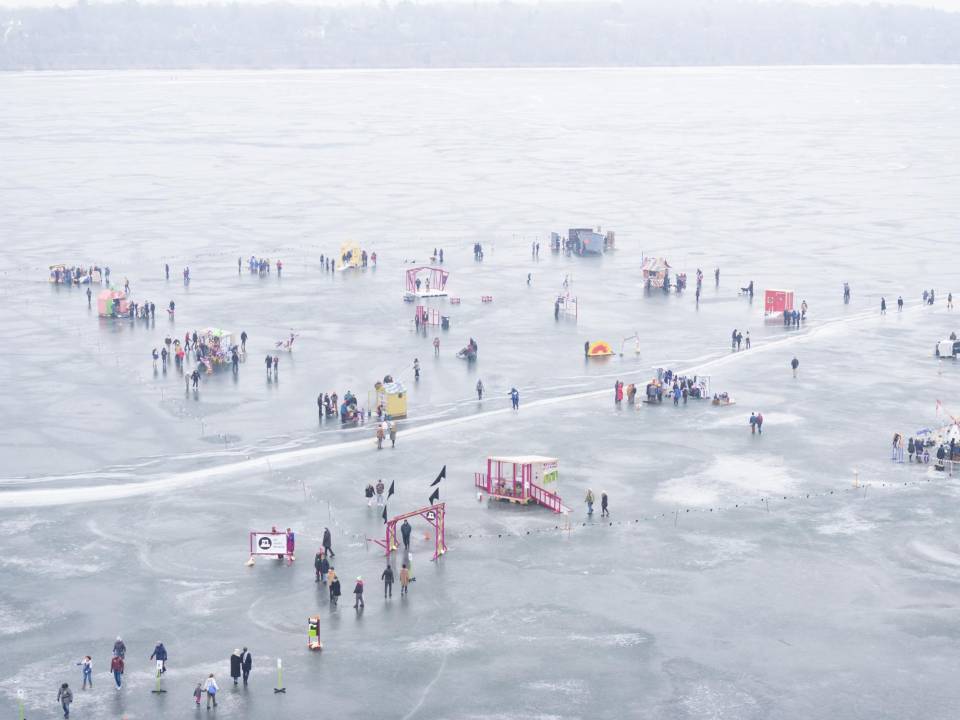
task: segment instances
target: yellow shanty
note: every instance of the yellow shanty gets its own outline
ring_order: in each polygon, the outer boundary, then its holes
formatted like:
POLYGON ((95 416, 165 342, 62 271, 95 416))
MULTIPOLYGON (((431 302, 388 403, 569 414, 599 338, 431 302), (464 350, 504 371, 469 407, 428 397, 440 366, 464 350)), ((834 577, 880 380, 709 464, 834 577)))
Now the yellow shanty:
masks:
POLYGON ((383 383, 379 382, 374 385, 376 395, 377 405, 382 408, 385 415, 388 419, 401 418, 407 417, 407 394, 403 385, 398 382, 391 382, 383 383))

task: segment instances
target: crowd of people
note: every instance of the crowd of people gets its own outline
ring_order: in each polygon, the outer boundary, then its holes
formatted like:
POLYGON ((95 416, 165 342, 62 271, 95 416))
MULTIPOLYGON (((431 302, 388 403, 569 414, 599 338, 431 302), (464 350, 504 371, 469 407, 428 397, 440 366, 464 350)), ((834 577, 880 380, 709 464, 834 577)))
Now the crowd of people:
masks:
POLYGON ((211 333, 200 334, 196 330, 185 333, 182 343, 178 338, 165 337, 163 346, 158 350, 155 346, 151 352, 154 370, 158 370, 158 359, 165 374, 169 364, 173 363, 176 370, 181 373, 185 372, 187 362, 191 361, 191 353, 196 367, 187 377, 188 390, 191 379, 196 389, 201 374, 211 374, 218 365, 230 365, 234 374, 239 373, 239 364, 246 358, 246 344, 248 336, 245 331, 241 333, 239 344, 225 341, 222 336, 211 333))
MULTIPOLYGON (((247 264, 249 272, 260 276, 269 275, 274 265, 269 258, 260 258, 252 255, 247 259, 247 264)), ((281 260, 277 260, 275 264, 278 278, 282 275, 283 264, 281 260)), ((237 263, 238 275, 242 272, 243 261, 241 257, 237 257, 237 263)))
MULTIPOLYGON (((57 284, 77 285, 82 284, 101 283, 104 277, 104 274, 100 267, 95 265, 85 266, 73 265, 69 266, 63 265, 50 266, 50 282, 57 284)), ((108 281, 109 278, 109 268, 105 268, 105 276, 108 281)))
MULTIPOLYGON (((234 686, 239 686, 240 679, 247 688, 253 664, 252 656, 247 647, 235 649, 229 658, 229 670, 234 686)), ((113 645, 109 669, 114 682, 115 689, 119 691, 123 686, 123 676, 125 672, 127 646, 119 635, 113 645)), ((209 673, 206 678, 200 679, 193 692, 195 703, 198 708, 205 693, 207 697, 207 708, 218 706, 216 696, 220 689, 216 681, 214 673, 209 673)), ((156 674, 158 681, 167 672, 168 650, 162 641, 158 641, 147 660, 156 662, 156 674)), ((69 718, 71 705, 74 701, 73 693, 68 682, 62 682, 55 697, 61 708, 65 718, 69 718)), ((82 692, 93 688, 93 658, 87 654, 77 664, 81 669, 82 692)))

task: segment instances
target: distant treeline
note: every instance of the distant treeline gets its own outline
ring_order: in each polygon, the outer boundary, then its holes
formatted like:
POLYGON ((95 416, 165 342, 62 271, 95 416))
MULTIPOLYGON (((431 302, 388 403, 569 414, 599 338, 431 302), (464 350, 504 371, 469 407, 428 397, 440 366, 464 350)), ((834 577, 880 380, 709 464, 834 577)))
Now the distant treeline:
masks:
POLYGON ((960 14, 909 6, 855 5, 815 6, 801 3, 723 0, 627 0, 621 3, 593 2, 387 4, 344 7, 310 7, 280 3, 197 5, 141 4, 134 1, 108 4, 81 3, 68 8, 0 8, 0 69, 434 67, 506 66, 613 66, 934 63, 960 63, 960 14))

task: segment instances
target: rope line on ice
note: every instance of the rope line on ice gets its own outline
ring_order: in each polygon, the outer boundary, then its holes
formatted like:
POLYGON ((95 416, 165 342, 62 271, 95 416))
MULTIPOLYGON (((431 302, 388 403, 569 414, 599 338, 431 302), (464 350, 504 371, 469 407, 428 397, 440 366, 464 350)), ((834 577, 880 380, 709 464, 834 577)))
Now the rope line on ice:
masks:
POLYGON ((906 487, 918 487, 931 483, 932 477, 921 481, 914 480, 900 483, 886 482, 861 484, 855 487, 794 495, 765 496, 753 501, 747 501, 729 506, 686 508, 681 507, 673 511, 618 520, 602 518, 598 521, 583 521, 569 522, 552 526, 508 532, 492 533, 449 533, 450 537, 457 540, 472 539, 520 539, 531 535, 581 531, 590 529, 637 525, 642 522, 670 520, 677 526, 681 517, 692 514, 706 515, 733 512, 737 510, 758 510, 770 513, 770 502, 787 502, 854 494, 859 494, 866 498, 868 488, 881 488, 896 489, 906 487))

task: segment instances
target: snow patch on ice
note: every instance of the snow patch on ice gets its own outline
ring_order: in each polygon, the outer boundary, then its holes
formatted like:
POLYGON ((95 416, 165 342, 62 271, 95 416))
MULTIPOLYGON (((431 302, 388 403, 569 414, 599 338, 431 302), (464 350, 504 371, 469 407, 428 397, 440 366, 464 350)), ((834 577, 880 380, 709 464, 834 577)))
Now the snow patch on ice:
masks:
POLYGON ((588 643, 592 646, 617 647, 633 647, 648 643, 648 638, 644 635, 640 633, 610 633, 612 634, 590 635, 575 634, 568 637, 568 640, 574 641, 578 643, 588 643))
POLYGON ((530 690, 541 691, 546 691, 550 693, 558 693, 573 696, 581 696, 588 690, 586 685, 582 680, 570 679, 551 682, 547 681, 539 681, 526 683, 525 687, 530 690))
POLYGON ((82 563, 73 563, 60 559, 45 557, 34 557, 29 559, 17 557, 0 557, 0 567, 13 568, 25 571, 31 574, 41 576, 76 577, 98 573, 106 568, 106 564, 82 563))
POLYGON ((753 541, 737 538, 724 538, 716 536, 708 536, 690 533, 684 536, 684 540, 689 544, 698 546, 701 550, 695 553, 692 559, 688 564, 701 568, 709 568, 716 567, 726 562, 755 554, 759 551, 759 545, 753 541))
POLYGON ((236 589, 232 587, 230 583, 222 582, 205 582, 169 581, 174 585, 184 589, 176 592, 174 599, 179 608, 185 613, 195 616, 208 616, 214 613, 217 608, 218 601, 235 593, 236 589))
POLYGON ((35 514, 29 514, 9 520, 0 523, 0 536, 12 536, 30 531, 36 526, 47 524, 49 521, 35 514))
POLYGON ((40 626, 41 622, 27 618, 23 611, 18 611, 6 604, 0 602, 0 636, 9 636, 19 634, 40 626))
POLYGON ((419 653, 437 655, 446 655, 454 653, 465 648, 466 644, 462 638, 446 634, 438 633, 408 643, 407 647, 409 651, 419 653))
POLYGON ((922 558, 934 563, 954 567, 960 567, 960 552, 952 550, 920 540, 913 540, 909 545, 912 551, 922 558))
POLYGON ((794 490, 795 482, 779 460, 769 456, 750 456, 720 455, 715 458, 710 465, 699 471, 663 482, 659 486, 653 498, 658 502, 681 507, 712 507, 745 498, 758 498, 767 495, 786 494, 794 490))
POLYGON ((828 521, 817 526, 816 530, 819 534, 828 535, 843 535, 848 536, 870 531, 877 527, 876 523, 869 521, 857 516, 853 508, 844 507, 831 515, 828 521))

